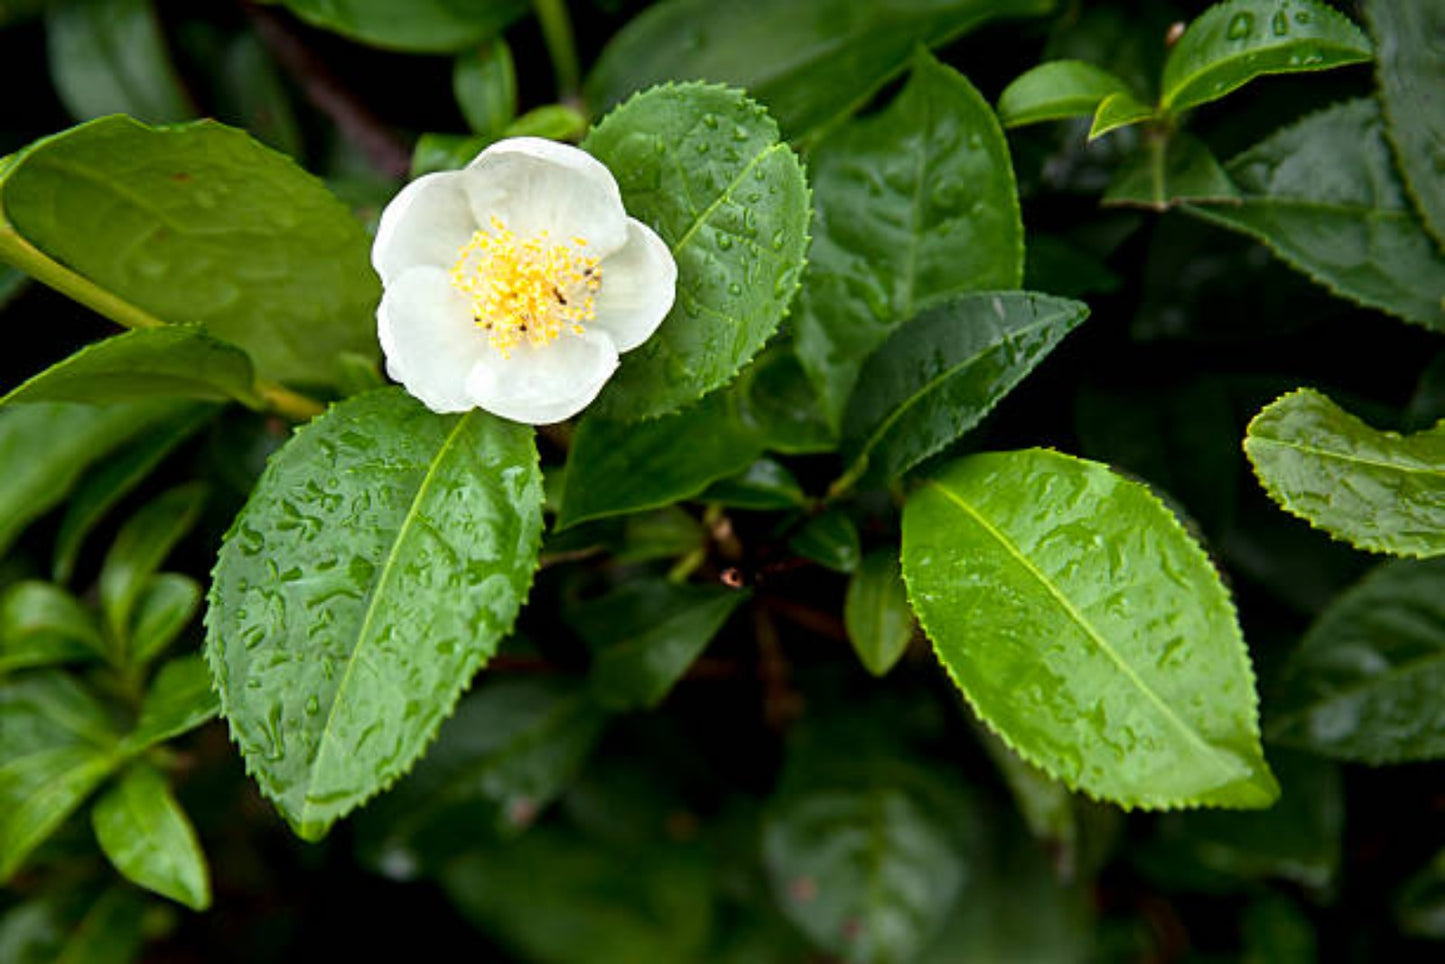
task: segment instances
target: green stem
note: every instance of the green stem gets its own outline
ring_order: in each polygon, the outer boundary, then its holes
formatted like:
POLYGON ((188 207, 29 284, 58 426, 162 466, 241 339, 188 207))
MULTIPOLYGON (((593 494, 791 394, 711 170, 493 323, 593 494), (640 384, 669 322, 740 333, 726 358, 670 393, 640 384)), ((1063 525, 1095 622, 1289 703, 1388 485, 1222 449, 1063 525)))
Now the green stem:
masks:
POLYGON ((552 60, 557 82, 559 100, 566 102, 576 99, 580 90, 580 68, 570 16, 567 9, 565 0, 533 0, 533 6, 541 27, 546 45, 552 60))

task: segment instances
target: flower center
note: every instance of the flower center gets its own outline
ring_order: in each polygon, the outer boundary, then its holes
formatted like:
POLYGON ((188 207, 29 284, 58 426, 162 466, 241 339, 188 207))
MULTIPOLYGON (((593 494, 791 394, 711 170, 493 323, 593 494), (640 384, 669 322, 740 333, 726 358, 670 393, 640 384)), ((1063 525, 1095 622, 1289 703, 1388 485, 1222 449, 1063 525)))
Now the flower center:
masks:
POLYGON ((477 325, 488 333, 490 343, 505 356, 524 341, 534 347, 546 345, 568 330, 581 335, 584 322, 595 320, 595 296, 601 286, 602 274, 599 259, 582 254, 587 241, 579 236, 568 243, 551 243, 545 230, 535 237, 520 240, 499 217, 492 217, 489 230, 477 231, 461 249, 449 275, 453 286, 468 299, 477 325))

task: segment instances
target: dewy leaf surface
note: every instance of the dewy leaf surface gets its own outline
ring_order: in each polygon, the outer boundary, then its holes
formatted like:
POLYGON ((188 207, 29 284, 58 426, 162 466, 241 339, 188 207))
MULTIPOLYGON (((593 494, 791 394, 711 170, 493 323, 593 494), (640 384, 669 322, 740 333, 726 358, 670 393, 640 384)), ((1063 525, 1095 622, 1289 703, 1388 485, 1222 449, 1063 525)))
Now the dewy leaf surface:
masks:
POLYGON ((1392 561, 1376 569, 1360 583, 1340 596, 1317 620, 1286 664, 1266 722, 1270 740, 1334 758, 1376 764, 1438 759, 1445 755, 1445 702, 1439 698, 1445 687, 1445 595, 1441 591, 1445 559, 1392 561))
POLYGON ((1369 0, 1364 7, 1377 44, 1376 66, 1380 100, 1386 117, 1386 132, 1395 149, 1397 163, 1427 227, 1436 240, 1445 244, 1445 109, 1445 21, 1445 6, 1436 3, 1395 0, 1369 0))
POLYGON ((1124 479, 1105 466, 1042 450, 975 455, 951 463, 907 501, 903 519, 903 569, 911 602, 943 663, 982 719, 1026 759, 1070 786, 1123 805, 1162 808, 1202 805, 1257 809, 1271 804, 1279 792, 1260 751, 1253 675, 1232 604, 1209 560, 1164 506, 1144 486, 1124 479))
POLYGON ((404 4, 392 0, 280 0, 302 19, 317 26, 377 47, 414 52, 449 52, 461 50, 494 37, 528 10, 527 0, 408 0, 404 4))
POLYGON ((1409 435, 1377 430, 1342 409, 1321 393, 1304 389, 1283 396, 1262 410, 1250 423, 1243 446, 1263 486, 1282 508, 1360 549, 1410 556, 1433 556, 1445 553, 1445 425, 1409 435))
POLYGON ((1185 209, 1216 223, 1256 237, 1287 262, 1341 296, 1439 331, 1445 331, 1445 260, 1410 205, 1394 165, 1379 107, 1373 99, 1360 99, 1333 106, 1279 132, 1230 161, 1226 168, 1243 196, 1223 203, 1193 204, 1185 209))
POLYGON ((939 46, 991 20, 1002 17, 1038 16, 1053 9, 1054 0, 913 0, 905 5, 889 0, 735 0, 723 4, 707 0, 667 0, 638 16, 607 45, 586 84, 589 101, 598 106, 618 103, 634 91, 662 81, 699 79, 742 86, 769 107, 789 138, 799 138, 847 116, 888 80, 902 72, 920 45, 939 46))
POLYGON ((19 262, 11 234, 153 320, 175 324, 199 323, 218 338, 246 350, 264 376, 285 381, 329 383, 336 377, 335 359, 344 352, 376 357, 374 311, 381 289, 369 263, 369 238, 347 208, 316 179, 241 131, 208 121, 154 129, 124 117, 107 117, 40 141, 18 156, 0 177, 0 253, 19 262))
POLYGON ((918 58, 907 86, 882 114, 849 123, 819 143, 809 157, 815 198, 814 241, 796 323, 796 352, 819 393, 823 412, 837 425, 864 359, 885 340, 891 331, 934 299, 968 291, 1018 288, 1023 274, 1023 234, 1013 172, 1004 135, 987 103, 961 74, 925 55, 918 58))
POLYGON ((540 543, 542 489, 532 431, 478 411, 455 417, 437 416, 396 389, 384 389, 345 401, 300 431, 272 460, 222 546, 209 600, 207 651, 226 716, 254 777, 304 838, 318 839, 334 821, 394 781, 412 765, 477 669, 492 655, 527 594, 540 543))
POLYGON ((1369 38, 1345 16, 1317 0, 1227 0, 1209 8, 1191 24, 1171 50, 1162 74, 1160 108, 1175 113, 1218 99, 1261 75, 1328 69, 1369 60, 1373 51, 1369 38))
POLYGON ((676 301, 668 318, 646 343, 623 356, 619 370, 598 399, 597 410, 614 419, 636 419, 669 413, 730 381, 776 331, 793 298, 807 251, 810 214, 808 185, 798 158, 780 138, 776 124, 765 110, 736 90, 688 83, 649 90, 611 112, 588 136, 582 146, 609 166, 617 177, 627 211, 650 225, 671 248, 678 267, 676 301))

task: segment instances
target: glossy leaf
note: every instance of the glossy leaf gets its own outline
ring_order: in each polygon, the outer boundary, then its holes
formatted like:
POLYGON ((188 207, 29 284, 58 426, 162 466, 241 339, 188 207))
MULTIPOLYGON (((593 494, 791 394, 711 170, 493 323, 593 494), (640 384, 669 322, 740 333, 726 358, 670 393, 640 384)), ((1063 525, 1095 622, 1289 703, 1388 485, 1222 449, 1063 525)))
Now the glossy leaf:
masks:
POLYGON ((1092 115, 1102 102, 1113 94, 1129 92, 1128 83, 1108 71, 1087 62, 1075 60, 1058 60, 1042 63, 1016 78, 1001 94, 998 103, 998 119, 1007 129, 1045 121, 1092 115))
POLYGON ((1093 140, 1115 130, 1143 122, 1154 117, 1155 111, 1153 107, 1137 99, 1128 91, 1118 91, 1104 98, 1099 104, 1092 119, 1088 137, 1093 140))
POLYGON ((967 295, 936 304, 899 327, 865 364, 844 415, 841 451, 854 467, 849 472, 883 485, 943 448, 973 427, 1047 356, 1053 348, 1088 316, 1088 307, 1078 302, 1029 293, 1004 292, 967 295))
POLYGON ((9 585, 0 595, 0 672, 26 667, 99 658, 107 652, 95 617, 75 597, 60 587, 42 581, 28 580, 9 585))
POLYGON ((130 656, 126 646, 136 603, 171 550, 194 526, 205 503, 207 491, 201 483, 191 483, 171 490, 143 507, 121 529, 103 561, 99 581, 100 602, 120 661, 125 662, 130 656))
POLYGON ((167 648, 194 618, 199 609, 202 593, 201 584, 186 576, 175 573, 161 573, 151 579, 136 600, 129 634, 130 652, 133 663, 144 666, 167 648))
POLYGON ((568 620, 594 651, 590 675, 591 689, 600 703, 614 709, 652 708, 661 702, 727 621, 731 614, 750 597, 747 592, 713 586, 678 585, 664 581, 632 581, 604 597, 581 604, 568 615, 568 620))
POLYGON ((1116 475, 1104 466, 1042 450, 970 456, 950 464, 908 499, 903 518, 903 569, 911 601, 941 660, 983 721, 1026 759, 1069 786, 1127 806, 1166 808, 1197 805, 1251 808, 1268 807, 1279 794, 1259 747, 1253 674, 1228 594, 1206 556, 1149 490, 1116 475))
POLYGON ((197 326, 176 326, 134 330, 91 345, 42 372, 0 398, 0 404, 58 401, 100 403, 160 396, 208 401, 238 400, 257 408, 262 404, 254 388, 254 374, 249 357, 239 349, 211 336, 197 326))
POLYGON ((72 116, 83 121, 113 114, 125 114, 150 123, 175 122, 197 116, 172 63, 152 0, 63 0, 50 5, 45 22, 49 66, 56 91, 72 116))
POLYGON ((162 667, 151 682, 142 702, 136 727, 123 739, 122 744, 128 753, 137 753, 195 729, 218 715, 220 706, 208 669, 201 655, 187 655, 171 660, 162 667))
POLYGON ((1203 143, 1187 133, 1175 132, 1166 140, 1159 138, 1146 142, 1143 149, 1122 165, 1109 185, 1103 199, 1103 205, 1138 206, 1161 212, 1189 200, 1211 201, 1223 204, 1239 197, 1239 192, 1225 171, 1203 143))
POLYGON ((1034 16, 1051 11, 1053 0, 926 0, 901 7, 886 0, 741 0, 720 4, 705 0, 666 0, 634 19, 609 42, 586 84, 589 102, 601 105, 618 103, 632 92, 662 81, 696 79, 727 83, 746 88, 769 108, 791 139, 823 129, 852 113, 886 82, 903 71, 919 45, 940 46, 996 18, 1034 16))
POLYGON ((211 899, 209 870, 192 825, 171 793, 164 776, 148 765, 138 763, 113 787, 98 799, 91 814, 96 837, 109 860, 125 877, 140 886, 199 911, 209 907, 211 899))
POLYGON ((1249 425, 1243 446, 1262 485, 1283 509, 1359 549, 1416 557, 1445 554, 1445 425, 1405 436, 1375 429, 1339 407, 1318 391, 1303 389, 1281 397, 1261 411, 1249 425))
POLYGON ((527 11, 527 0, 412 0, 400 5, 393 0, 281 0, 289 9, 308 22, 360 42, 383 48, 414 52, 454 52, 492 38, 527 11))
POLYGON ((454 417, 437 416, 396 389, 385 389, 342 402, 296 434, 272 460, 222 547, 209 598, 207 652, 227 719, 255 778, 303 838, 317 839, 339 818, 407 772, 474 673, 494 652, 527 594, 540 543, 542 487, 531 429, 477 411, 454 417))
POLYGON ((830 510, 808 520, 788 541, 789 548, 801 556, 837 572, 852 573, 857 569, 862 555, 860 539, 857 527, 847 513, 841 510, 830 510))
POLYGON ((839 127, 809 154, 815 196, 814 242, 795 329, 797 356, 818 391, 825 415, 837 425, 864 360, 895 328, 938 299, 965 291, 1018 288, 1023 272, 1023 235, 1013 173, 1004 136, 988 105, 963 76, 929 57, 919 56, 908 84, 883 113, 839 127))
POLYGON ((459 106, 470 128, 477 134, 494 138, 500 136, 515 117, 517 106, 517 83, 511 50, 503 39, 496 37, 459 56, 455 62, 453 73, 453 91, 459 106))
POLYGON ((844 601, 844 621, 849 640, 865 668, 875 676, 884 676, 905 652, 914 632, 915 621, 907 599, 897 553, 889 548, 866 553, 850 579, 844 601))
POLYGON ((601 414, 626 420, 669 413, 730 381, 774 333, 794 296, 808 244, 809 192, 801 164, 765 110, 736 90, 694 84, 656 88, 639 95, 610 113, 588 135, 582 146, 613 169, 629 214, 650 224, 671 248, 678 268, 676 301, 669 317, 645 344, 625 355, 617 372, 596 403, 601 414))
POLYGON ((1369 0, 1364 7, 1377 45, 1376 58, 1379 97, 1386 119, 1386 133, 1393 145, 1398 166, 1426 227, 1437 240, 1445 244, 1445 183, 1441 177, 1441 166, 1445 153, 1445 92, 1441 85, 1439 38, 1445 30, 1445 12, 1437 5, 1386 0, 1369 0))
POLYGON ((1445 708, 1437 696, 1445 682, 1445 604, 1439 591, 1445 560, 1388 562, 1338 598, 1317 620, 1288 661, 1270 709, 1267 731, 1271 740, 1335 758, 1379 764, 1438 759, 1445 755, 1445 708))
POLYGON ((1342 297, 1440 331, 1445 331, 1445 259, 1412 210, 1393 163, 1379 108, 1372 98, 1335 105, 1283 130, 1229 162, 1227 169, 1242 195, 1227 203, 1191 206, 1187 209, 1213 222, 1249 234, 1266 244, 1282 259, 1342 297))
POLYGON ((209 121, 155 129, 124 117, 107 117, 42 140, 17 156, 0 178, 0 255, 48 281, 68 269, 83 277, 65 289, 98 310, 134 326, 145 323, 201 324, 213 335, 248 352, 262 375, 276 379, 329 384, 336 376, 334 359, 343 352, 376 356, 374 312, 380 285, 369 263, 369 239, 350 211, 311 175, 241 132, 209 121))
POLYGON ((1163 71, 1160 107, 1172 114, 1218 99, 1262 75, 1321 70, 1370 60, 1374 48, 1364 33, 1344 16, 1318 0, 1226 0, 1211 7, 1191 23, 1170 52, 1163 71))

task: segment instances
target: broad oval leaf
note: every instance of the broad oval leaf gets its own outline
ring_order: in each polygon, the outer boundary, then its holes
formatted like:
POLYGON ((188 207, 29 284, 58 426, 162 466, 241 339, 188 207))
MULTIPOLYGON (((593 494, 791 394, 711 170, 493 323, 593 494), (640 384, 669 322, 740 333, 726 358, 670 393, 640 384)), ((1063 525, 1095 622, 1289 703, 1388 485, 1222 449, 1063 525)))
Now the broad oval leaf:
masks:
POLYGON ((1076 60, 1056 60, 1040 64, 1021 75, 1008 85, 1000 96, 997 107, 999 119, 1007 129, 1040 122, 1091 115, 1105 99, 1117 93, 1129 93, 1129 86, 1125 81, 1108 71, 1087 62, 1076 60))
POLYGON ((263 403, 255 391, 252 364, 245 352, 210 335, 197 326, 179 325, 130 331, 93 344, 27 380, 0 399, 0 405, 46 401, 62 401, 95 403, 151 397, 183 398, 206 401, 238 400, 257 408, 263 403))
POLYGON ((617 373, 595 403, 602 414, 624 420, 669 413, 730 381, 774 333, 792 301, 808 246, 809 191, 799 159, 779 137, 777 126, 765 110, 738 91, 722 87, 688 84, 651 89, 612 111, 588 136, 582 146, 609 166, 616 175, 628 213, 650 224, 670 247, 678 267, 676 302, 668 318, 645 344, 625 355, 617 373))
POLYGON ((849 581, 844 602, 844 620, 848 638, 864 667, 875 676, 884 676, 903 655, 914 633, 915 621, 907 599, 897 552, 885 549, 866 553, 849 581))
POLYGON ((90 814, 96 837, 109 860, 125 877, 140 886, 201 912, 211 903, 209 869, 192 825, 172 794, 164 776, 147 764, 138 763, 113 787, 99 798, 90 814))
POLYGON ((1089 315, 1087 306, 1076 301, 1023 292, 969 294, 935 305, 898 328, 864 366, 845 413, 842 451, 862 478, 882 485, 939 451, 974 426, 1049 354, 1055 346, 1089 315))
POLYGON ((841 509, 834 509, 822 513, 806 521, 789 539, 788 547, 802 557, 840 573, 853 573, 857 568, 862 556, 861 539, 857 526, 849 515, 841 509))
POLYGON ((1445 553, 1445 425, 1407 436, 1372 428, 1318 392, 1303 389, 1281 397, 1259 412, 1248 426, 1244 447, 1262 485, 1278 505, 1292 514, 1360 549, 1409 556, 1433 556, 1445 553))
POLYGON ((1328 69, 1369 60, 1374 50, 1367 36, 1347 18, 1318 0, 1227 0, 1209 8, 1191 24, 1171 50, 1162 73, 1160 107, 1171 114, 1218 99, 1254 79, 1264 75, 1328 69))
POLYGON ((510 627, 528 590, 540 543, 542 487, 531 429, 476 411, 453 417, 437 416, 397 389, 385 389, 344 401, 298 432, 272 460, 222 546, 209 598, 207 652, 225 715, 253 775, 302 837, 316 840, 340 817, 392 783, 414 763, 469 681, 510 627))
POLYGON ((0 255, 37 274, 71 270, 99 289, 87 303, 106 313, 142 314, 149 323, 201 324, 213 335, 248 352, 262 374, 275 379, 329 384, 336 378, 335 359, 344 352, 376 357, 374 311, 381 289, 369 262, 369 238, 348 209, 319 182, 288 158, 259 144, 243 132, 209 121, 154 129, 125 117, 107 117, 39 141, 20 154, 0 175, 0 255))
POLYGON ((903 515, 903 569, 911 602, 939 657, 980 717, 1024 758, 1075 789, 1128 806, 1163 808, 1202 805, 1259 809, 1272 804, 1279 792, 1259 747, 1253 674, 1231 601, 1210 561, 1164 506, 1142 485, 1123 479, 1105 466, 1042 450, 977 455, 954 461, 908 499, 903 515))
POLYGON ((528 10, 527 0, 408 0, 404 4, 393 0, 280 0, 302 19, 317 26, 373 46, 412 52, 451 52, 461 50, 496 36, 528 10))
POLYGON ((796 353, 818 392, 825 415, 837 426, 864 360, 897 327, 935 299, 968 291, 1018 288, 1023 273, 1023 235, 1014 176, 1004 135, 987 103, 960 73, 921 54, 906 87, 883 112, 836 129, 809 154, 815 204, 814 239, 796 321, 796 353))
POLYGON ((1440 590, 1445 573, 1445 559, 1395 561, 1385 564, 1336 599, 1317 620, 1287 661, 1276 693, 1268 704, 1267 733, 1272 742, 1301 747, 1332 758, 1380 764, 1445 758, 1445 705, 1438 696, 1445 685, 1445 597, 1440 590))
POLYGON ((453 91, 458 104, 470 128, 478 135, 493 138, 500 137, 517 114, 517 84, 513 59, 510 48, 501 37, 497 37, 458 57, 453 67, 453 91))
POLYGON ((1444 331, 1445 259, 1412 210, 1394 165, 1379 108, 1374 99, 1361 99, 1333 106, 1277 133, 1229 162, 1226 168, 1242 195, 1224 203, 1188 205, 1185 210, 1261 240, 1283 259, 1338 295, 1439 331, 1444 331))
POLYGON ((84 121, 112 114, 125 114, 150 123, 175 122, 195 117, 197 113, 171 61, 152 0, 65 0, 48 5, 46 20, 47 60, 56 91, 72 117, 84 121))
POLYGON ((1393 0, 1368 0, 1364 7, 1377 45, 1376 57, 1379 98, 1387 121, 1386 132, 1394 148, 1399 169, 1429 232, 1440 242, 1445 244, 1445 179, 1440 176, 1445 159, 1445 88, 1441 82, 1439 39, 1445 35, 1445 7, 1427 2, 1416 3, 1393 0))
POLYGON ((768 106, 789 138, 799 138, 851 114, 888 80, 902 72, 920 45, 939 46, 991 20, 1008 16, 1023 17, 1048 13, 1054 0, 916 0, 903 6, 889 0, 741 0, 667 0, 632 20, 605 48, 586 84, 589 101, 600 106, 618 103, 635 91, 663 81, 699 79, 741 86, 768 106))

